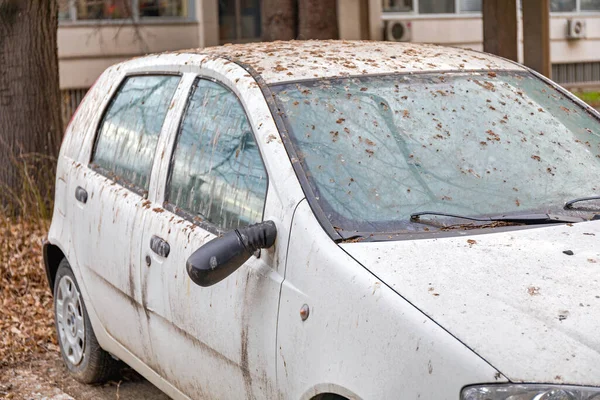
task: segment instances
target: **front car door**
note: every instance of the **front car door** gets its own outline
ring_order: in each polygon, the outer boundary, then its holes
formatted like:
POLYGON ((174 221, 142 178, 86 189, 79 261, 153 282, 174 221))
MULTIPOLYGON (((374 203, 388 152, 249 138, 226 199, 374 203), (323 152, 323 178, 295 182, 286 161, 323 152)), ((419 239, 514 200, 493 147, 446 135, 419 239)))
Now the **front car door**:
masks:
POLYGON ((225 398, 272 398, 276 396, 276 325, 283 266, 280 262, 286 249, 286 242, 251 258, 238 270, 223 281, 206 288, 195 286, 186 273, 186 261, 195 250, 225 231, 262 221, 264 215, 280 214, 282 208, 279 198, 270 185, 266 167, 256 140, 257 121, 253 121, 236 94, 227 86, 214 80, 196 77, 190 91, 189 99, 178 126, 174 127, 164 160, 159 168, 163 172, 164 183, 148 213, 144 226, 142 257, 148 265, 142 272, 142 295, 147 311, 150 335, 157 372, 190 397, 225 398))

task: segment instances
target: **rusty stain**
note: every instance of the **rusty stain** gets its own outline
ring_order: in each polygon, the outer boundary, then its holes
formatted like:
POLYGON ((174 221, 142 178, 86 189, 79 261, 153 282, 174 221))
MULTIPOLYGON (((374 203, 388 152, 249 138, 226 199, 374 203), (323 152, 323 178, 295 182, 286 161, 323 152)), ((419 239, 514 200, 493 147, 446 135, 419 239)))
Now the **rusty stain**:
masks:
POLYGON ((309 317, 310 311, 309 306, 306 304, 305 304, 301 307, 300 312, 300 316, 302 321, 304 321, 309 317))
POLYGON ((469 247, 471 247, 476 244, 477 244, 477 241, 473 239, 468 239, 467 242, 469 245, 469 247))

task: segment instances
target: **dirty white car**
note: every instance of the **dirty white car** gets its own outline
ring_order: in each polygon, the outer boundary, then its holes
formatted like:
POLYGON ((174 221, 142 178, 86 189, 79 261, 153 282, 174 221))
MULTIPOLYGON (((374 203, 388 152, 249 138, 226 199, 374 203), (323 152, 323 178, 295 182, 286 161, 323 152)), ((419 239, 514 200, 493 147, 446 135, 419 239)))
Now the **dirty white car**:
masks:
POLYGON ((600 213, 600 115, 555 84, 517 64, 490 55, 454 48, 397 43, 309 41, 238 45, 147 56, 112 66, 97 80, 68 127, 58 162, 55 210, 44 253, 49 282, 54 291, 56 324, 63 360, 77 379, 92 383, 111 377, 118 359, 124 361, 173 398, 252 399, 600 399, 600 221, 594 221, 600 213))

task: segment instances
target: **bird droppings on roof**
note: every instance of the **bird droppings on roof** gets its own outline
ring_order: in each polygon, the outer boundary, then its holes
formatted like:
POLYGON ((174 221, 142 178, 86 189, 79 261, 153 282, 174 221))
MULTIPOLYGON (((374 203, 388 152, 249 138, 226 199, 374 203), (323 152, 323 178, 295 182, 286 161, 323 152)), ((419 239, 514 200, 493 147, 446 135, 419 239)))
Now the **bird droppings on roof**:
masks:
POLYGON ((164 54, 190 54, 205 55, 217 58, 221 57, 250 66, 268 83, 272 83, 328 77, 351 76, 370 74, 380 74, 460 70, 470 71, 475 70, 522 70, 523 68, 516 63, 491 55, 460 48, 446 47, 429 44, 365 41, 338 41, 332 40, 324 41, 310 40, 308 41, 280 41, 261 43, 238 44, 170 52, 164 54))

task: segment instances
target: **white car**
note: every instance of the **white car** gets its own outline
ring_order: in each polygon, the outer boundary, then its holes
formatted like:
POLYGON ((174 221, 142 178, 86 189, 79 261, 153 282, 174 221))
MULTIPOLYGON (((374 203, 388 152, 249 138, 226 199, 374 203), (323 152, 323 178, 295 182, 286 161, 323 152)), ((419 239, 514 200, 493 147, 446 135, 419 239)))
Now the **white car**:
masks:
POLYGON ((44 251, 46 272, 53 291, 58 336, 63 359, 75 378, 92 384, 109 378, 121 359, 175 399, 414 399, 515 400, 600 399, 600 201, 600 115, 549 80, 516 63, 480 52, 429 45, 369 42, 309 41, 235 45, 146 56, 109 67, 88 93, 67 130, 58 161, 54 215, 44 251))

